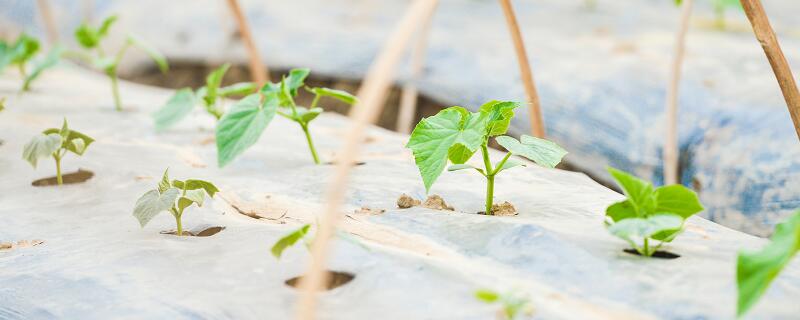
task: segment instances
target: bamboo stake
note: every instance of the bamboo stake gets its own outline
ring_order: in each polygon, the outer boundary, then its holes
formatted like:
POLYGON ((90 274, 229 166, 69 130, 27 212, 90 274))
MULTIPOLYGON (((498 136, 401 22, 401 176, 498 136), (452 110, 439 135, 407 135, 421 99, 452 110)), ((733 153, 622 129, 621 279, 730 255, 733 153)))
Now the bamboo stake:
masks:
POLYGON ((541 138, 545 138, 545 129, 538 95, 522 37, 516 17, 512 6, 509 0, 499 0, 504 12, 508 28, 512 38, 519 66, 527 101, 529 104, 529 117, 532 135, 541 138))
POLYGON ((52 46, 58 42, 58 34, 55 22, 49 3, 45 0, 37 0, 37 5, 43 21, 49 45, 52 46))
POLYGON ((246 19, 237 0, 228 0, 227 3, 234 15, 241 35, 244 40, 245 45, 248 51, 249 59, 249 67, 252 79, 259 87, 269 81, 269 71, 262 61, 246 19))
POLYGON ((316 316, 316 293, 326 280, 325 265, 330 249, 330 240, 341 217, 340 210, 346 190, 346 186, 352 166, 359 152, 365 131, 370 124, 374 123, 383 108, 387 91, 390 87, 394 72, 416 27, 425 21, 433 12, 438 0, 416 0, 409 7, 371 66, 358 93, 359 101, 356 106, 352 108, 349 116, 352 120, 342 147, 338 153, 339 157, 333 177, 326 190, 325 197, 325 206, 311 250, 311 261, 308 271, 299 284, 301 293, 296 312, 296 319, 311 320, 316 316))
POLYGON ((800 140, 800 93, 796 84, 789 65, 781 49, 774 31, 771 26, 760 0, 740 0, 746 14, 752 26, 756 37, 760 43, 765 53, 778 82, 785 100, 797 134, 800 140))
POLYGON ((400 104, 396 126, 396 131, 406 134, 410 133, 413 125, 414 117, 417 111, 418 91, 416 82, 420 77, 425 64, 425 58, 429 34, 431 27, 433 14, 431 14, 422 27, 417 32, 417 40, 414 46, 411 58, 411 72, 410 81, 403 86, 401 95, 400 104))
POLYGON ((683 0, 678 31, 676 34, 671 73, 666 96, 666 132, 665 143, 663 153, 664 169, 663 176, 665 185, 675 184, 680 182, 678 170, 678 157, 679 153, 678 142, 677 116, 678 104, 678 93, 682 66, 685 53, 685 44, 691 16, 691 12, 693 4, 693 0, 683 0))

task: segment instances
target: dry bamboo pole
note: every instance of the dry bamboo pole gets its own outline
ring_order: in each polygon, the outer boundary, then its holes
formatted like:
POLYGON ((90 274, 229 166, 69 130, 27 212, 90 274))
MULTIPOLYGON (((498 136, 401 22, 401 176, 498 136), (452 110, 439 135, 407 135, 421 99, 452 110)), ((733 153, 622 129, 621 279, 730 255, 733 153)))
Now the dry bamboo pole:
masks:
POLYGON ((413 125, 414 117, 417 111, 418 93, 417 83, 423 70, 425 63, 426 50, 432 22, 433 15, 432 13, 417 32, 417 38, 411 54, 411 69, 410 80, 403 86, 401 94, 400 103, 396 125, 396 131, 406 134, 410 133, 413 125))
POLYGON ((678 91, 680 82, 681 72, 685 51, 686 36, 688 31, 693 3, 693 0, 683 0, 682 5, 679 26, 676 34, 670 78, 668 85, 666 96, 666 135, 663 153, 664 169, 663 175, 665 185, 669 185, 679 183, 678 162, 679 151, 678 144, 677 113, 678 115, 678 91))
POLYGON ((51 8, 47 0, 37 0, 37 6, 41 15, 41 18, 45 27, 45 29, 49 45, 52 46, 56 44, 59 40, 58 34, 54 18, 52 14, 51 8))
POLYGON ((761 45, 776 77, 785 100, 797 134, 800 140, 800 93, 796 84, 789 65, 781 49, 774 31, 771 26, 760 0, 740 0, 746 14, 753 28, 754 34, 761 45))
POLYGON ((516 17, 512 6, 509 0, 499 0, 502 7, 515 49, 516 54, 527 101, 529 104, 529 117, 532 135, 541 138, 545 138, 545 129, 538 95, 522 37, 516 17))
POLYGON ((308 271, 301 280, 299 286, 301 292, 296 311, 296 319, 307 320, 315 319, 316 311, 316 293, 326 280, 325 265, 330 249, 330 240, 341 217, 340 210, 346 190, 346 186, 352 166, 359 152, 364 134, 368 126, 376 120, 383 108, 387 91, 391 84, 395 70, 412 35, 419 25, 432 14, 439 0, 415 0, 407 10, 371 66, 358 93, 359 102, 352 108, 349 116, 353 122, 348 129, 343 145, 338 153, 339 157, 334 174, 326 190, 325 197, 325 206, 311 250, 311 261, 308 271))
POLYGON ((267 68, 262 61, 245 16, 237 0, 228 0, 227 2, 234 16, 238 26, 239 31, 243 39, 249 56, 249 67, 252 79, 259 87, 269 81, 269 73, 267 68))

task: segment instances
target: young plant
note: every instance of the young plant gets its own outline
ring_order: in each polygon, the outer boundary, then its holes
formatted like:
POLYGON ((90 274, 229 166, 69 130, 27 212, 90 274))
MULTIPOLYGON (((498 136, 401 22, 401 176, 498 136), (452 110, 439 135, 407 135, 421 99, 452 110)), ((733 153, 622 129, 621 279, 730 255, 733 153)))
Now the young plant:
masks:
POLYGON ((447 171, 473 169, 485 177, 487 181, 485 205, 486 215, 492 215, 492 210, 495 176, 500 172, 523 164, 509 158, 513 155, 522 156, 540 165, 550 168, 555 167, 567 153, 564 149, 550 141, 522 134, 521 141, 508 136, 500 136, 506 133, 510 122, 514 115, 514 109, 520 105, 516 102, 502 101, 492 101, 481 106, 478 112, 470 112, 464 108, 456 106, 445 109, 433 116, 423 119, 416 125, 406 146, 412 150, 427 192, 444 169, 448 161, 453 163, 447 171), (489 159, 488 142, 491 137, 508 151, 504 158, 493 165, 489 159), (479 148, 481 152, 483 161, 483 169, 466 163, 479 148))
POLYGON ((642 256, 650 257, 665 243, 671 242, 683 229, 685 220, 704 209, 695 192, 681 185, 672 185, 655 188, 651 183, 619 170, 609 167, 609 172, 623 191, 627 199, 610 205, 606 210, 605 224, 610 233, 628 242, 642 256))
POLYGON ((224 76, 231 64, 225 64, 216 69, 206 77, 206 85, 193 92, 191 88, 183 88, 179 90, 157 111, 153 115, 157 131, 162 131, 168 128, 187 116, 193 109, 197 105, 202 103, 207 113, 213 116, 218 120, 222 117, 225 111, 223 105, 223 99, 230 96, 250 94, 254 92, 258 87, 252 82, 243 82, 224 87, 220 87, 224 76))
POLYGON ((164 56, 152 47, 132 35, 128 35, 125 44, 112 56, 107 56, 100 43, 107 35, 110 28, 116 20, 117 16, 110 16, 103 21, 99 27, 95 28, 83 22, 75 31, 75 37, 78 43, 84 48, 88 50, 94 50, 95 56, 80 56, 85 60, 90 63, 96 68, 103 71, 111 80, 112 92, 116 110, 121 112, 122 106, 119 94, 117 69, 119 64, 127 50, 132 46, 137 47, 142 50, 153 59, 163 73, 167 72, 169 67, 164 56))
POLYGON ((67 152, 71 152, 79 156, 83 155, 87 148, 95 140, 84 134, 69 128, 65 118, 61 129, 54 128, 46 129, 40 134, 36 136, 24 146, 23 154, 23 158, 36 168, 38 160, 44 158, 53 157, 55 161, 57 185, 62 185, 63 181, 61 171, 61 161, 67 152))
POLYGON ((213 198, 214 194, 220 191, 212 183, 201 180, 191 179, 183 181, 179 180, 169 181, 168 168, 164 173, 162 178, 155 189, 150 190, 141 196, 137 201, 134 208, 133 215, 139 222, 142 228, 154 217, 160 213, 166 211, 172 214, 176 221, 177 229, 176 233, 179 237, 183 235, 182 223, 181 219, 185 209, 196 203, 198 207, 202 206, 206 195, 213 198))
POLYGON ((499 303, 502 307, 501 311, 502 319, 509 320, 517 319, 518 316, 523 315, 531 315, 533 312, 533 306, 529 298, 516 292, 509 292, 501 294, 492 290, 484 289, 480 289, 475 292, 476 298, 484 302, 491 304, 499 303))
POLYGON ((352 105, 357 102, 356 97, 344 91, 325 88, 306 88, 307 91, 315 95, 309 108, 297 106, 294 100, 309 73, 309 69, 294 69, 278 83, 268 83, 263 86, 258 93, 249 95, 238 102, 219 121, 216 130, 216 139, 218 154, 218 166, 223 167, 256 142, 276 113, 299 124, 304 133, 313 159, 316 164, 320 163, 309 129, 309 123, 319 116, 323 111, 318 105, 322 97, 329 97, 352 105))
POLYGON ((290 247, 295 245, 298 241, 303 240, 306 246, 306 248, 310 248, 312 240, 307 237, 309 231, 311 227, 311 224, 306 224, 293 231, 281 238, 272 246, 271 251, 272 255, 279 260, 283 252, 283 251, 290 247))
POLYGON ((760 298, 766 291, 772 282, 789 263, 800 249, 800 209, 787 220, 777 225, 769 243, 760 250, 748 252, 740 252, 737 261, 737 279, 738 293, 737 316, 741 317, 753 306, 757 303, 760 298))
POLYGON ((32 73, 27 73, 27 66, 33 59, 39 51, 40 45, 37 39, 22 33, 14 43, 7 43, 0 40, 0 72, 8 65, 16 65, 24 79, 23 85, 21 91, 28 91, 32 82, 46 69, 52 67, 57 63, 62 52, 62 47, 57 47, 50 51, 45 58, 35 62, 32 73))

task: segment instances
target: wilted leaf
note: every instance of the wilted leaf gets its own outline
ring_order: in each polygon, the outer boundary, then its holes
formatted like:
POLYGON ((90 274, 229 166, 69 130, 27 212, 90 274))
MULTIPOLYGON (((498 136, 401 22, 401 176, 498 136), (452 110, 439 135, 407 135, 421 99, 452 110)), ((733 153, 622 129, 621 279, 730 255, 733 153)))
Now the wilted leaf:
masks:
POLYGON ((310 228, 311 224, 307 224, 281 238, 275 243, 271 249, 271 254, 277 258, 280 258, 284 250, 292 246, 305 236, 308 232, 310 228))
POLYGON ((78 155, 82 155, 90 144, 94 142, 94 139, 84 134, 74 130, 70 130, 66 138, 65 143, 63 147, 72 152, 78 155))
POLYGON ((258 141, 262 133, 275 114, 277 107, 276 99, 270 99, 266 94, 263 102, 260 101, 260 94, 254 94, 246 97, 235 104, 228 113, 223 116, 218 123, 216 129, 216 139, 218 155, 218 164, 221 168, 226 165, 236 157, 258 141))
POLYGON ((38 134, 29 142, 24 147, 23 154, 23 158, 31 164, 35 168, 39 159, 50 157, 55 152, 60 149, 62 143, 62 139, 61 135, 54 133, 48 134, 38 134))
POLYGON ((196 103, 193 91, 189 88, 184 88, 179 90, 158 110, 152 114, 152 116, 155 122, 156 131, 162 131, 173 125, 190 114, 196 103))
POLYGON ((501 136, 496 138, 496 141, 514 155, 522 156, 529 159, 542 166, 550 168, 554 168, 567 153, 566 151, 555 143, 547 140, 526 135, 522 135, 520 141, 508 136, 501 136))
POLYGON ((141 227, 143 227, 154 217, 159 213, 163 211, 166 211, 172 208, 179 193, 179 189, 171 188, 162 193, 157 190, 150 190, 139 198, 136 203, 134 208, 133 215, 140 223, 141 227))

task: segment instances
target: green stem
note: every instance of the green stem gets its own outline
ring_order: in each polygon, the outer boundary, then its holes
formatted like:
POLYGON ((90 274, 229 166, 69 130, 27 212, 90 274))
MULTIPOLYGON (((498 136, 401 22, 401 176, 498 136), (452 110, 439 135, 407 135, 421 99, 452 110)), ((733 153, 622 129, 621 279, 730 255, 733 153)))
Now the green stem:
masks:
POLYGON ((20 62, 18 65, 20 73, 22 77, 23 78, 27 78, 27 74, 25 64, 24 62, 20 62))
POLYGON ((313 143, 313 141, 308 128, 307 124, 300 123, 301 127, 304 133, 307 140, 307 142, 315 164, 320 164, 320 160, 319 159, 313 143))
POLYGON ((61 170, 60 160, 61 158, 57 156, 55 156, 54 159, 55 159, 56 169, 57 175, 56 173, 57 183, 58 185, 62 185, 63 183, 62 175, 61 170))
POLYGON ((487 180, 487 184, 485 204, 485 209, 486 215, 492 215, 493 196, 494 186, 494 177, 496 173, 492 167, 489 157, 488 147, 486 143, 481 145, 482 155, 485 167, 486 176, 487 180))
POLYGON ((181 217, 182 213, 181 213, 174 215, 176 220, 177 230, 176 232, 177 236, 182 236, 182 224, 181 217))
POLYGON ((114 100, 116 110, 118 111, 122 111, 121 101, 120 98, 118 86, 118 82, 117 75, 115 70, 108 72, 109 77, 111 78, 112 92, 114 100))
POLYGON ((649 240, 648 238, 644 238, 644 254, 649 257, 653 255, 652 254, 650 251, 649 246, 649 240))
POLYGON ((511 152, 508 152, 504 158, 500 161, 494 169, 495 171, 494 170, 493 174, 496 174, 500 172, 505 164, 512 154, 511 152))
POLYGON ((319 94, 316 94, 309 108, 310 109, 312 109, 316 107, 321 97, 319 94))

